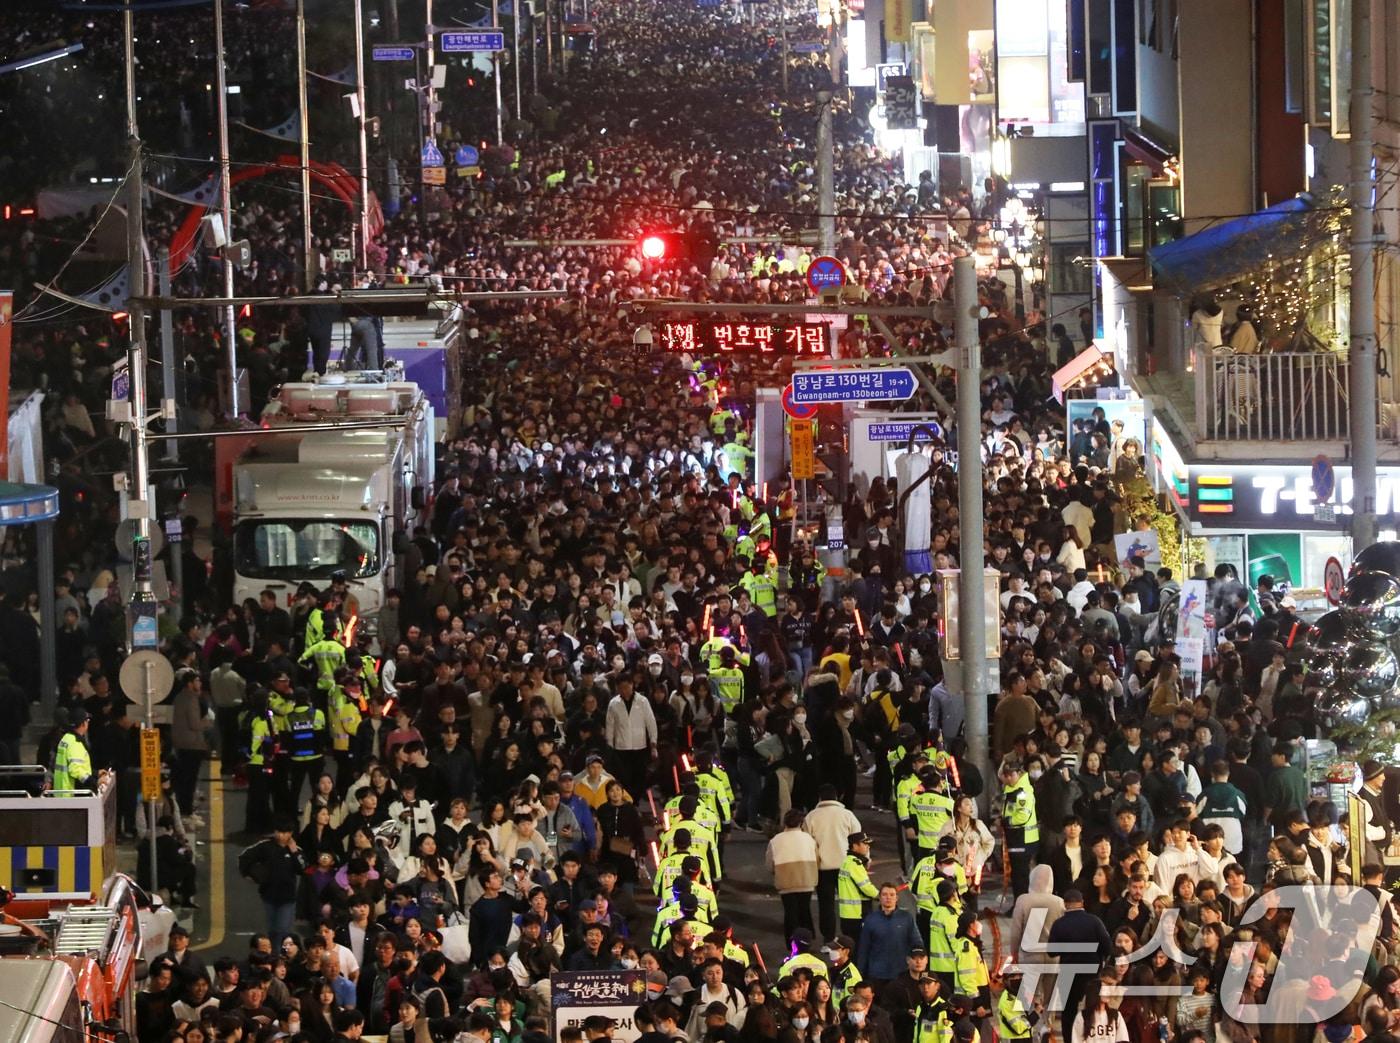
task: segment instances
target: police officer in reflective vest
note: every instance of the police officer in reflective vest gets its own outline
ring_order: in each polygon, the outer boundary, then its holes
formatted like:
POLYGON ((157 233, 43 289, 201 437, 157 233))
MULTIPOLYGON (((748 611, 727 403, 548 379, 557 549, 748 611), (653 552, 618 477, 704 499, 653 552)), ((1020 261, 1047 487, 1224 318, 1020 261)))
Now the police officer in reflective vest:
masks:
POLYGON ((313 786, 322 769, 327 724, 324 712, 311 706, 308 693, 303 689, 296 689, 293 709, 286 719, 286 747, 288 758, 287 785, 283 792, 283 812, 292 815, 298 805, 303 782, 313 786))
POLYGON ((941 985, 938 978, 926 972, 919 981, 920 991, 920 1002, 913 1012, 914 1018, 914 1032, 913 1043, 952 1043, 953 1029, 947 1001, 941 993, 941 985))
POLYGON ((837 911, 842 932, 858 941, 863 919, 870 911, 871 901, 878 896, 878 889, 871 880, 866 867, 870 856, 870 837, 863 832, 851 834, 848 840, 848 853, 839 870, 837 885, 837 911))
POLYGON ((954 941, 962 909, 956 893, 956 885, 952 880, 941 879, 936 886, 938 901, 930 913, 928 935, 929 971, 941 979, 951 992, 954 981, 955 960, 954 955, 954 941))
POLYGON ((776 616, 776 598, 778 589, 776 577, 776 567, 768 568, 769 563, 760 559, 755 559, 750 570, 740 577, 739 586, 748 592, 755 607, 771 618, 776 616))
POLYGON ((780 967, 775 979, 779 981, 789 976, 798 968, 805 968, 815 977, 830 979, 830 973, 827 963, 818 956, 808 951, 814 940, 812 932, 806 928, 798 928, 792 933, 791 940, 792 955, 780 967))
POLYGON ((1000 775, 1003 786, 1002 824, 1011 867, 1011 881, 1014 894, 1018 897, 1028 891, 1030 870, 1038 850, 1039 831, 1034 790, 1021 762, 1013 757, 1004 762, 1000 775))
POLYGON ((920 775, 921 786, 909 797, 909 805, 914 824, 914 843, 917 855, 921 858, 935 851, 943 826, 953 817, 954 803, 951 797, 945 792, 938 771, 931 766, 924 768, 920 775))
POLYGON ((737 650, 728 644, 719 649, 719 666, 710 670, 710 682, 714 688, 716 696, 727 715, 732 715, 740 704, 744 701, 745 691, 744 671, 737 665, 737 650))
POLYGON ((910 801, 922 784, 919 778, 920 771, 929 764, 927 751, 918 750, 910 754, 895 771, 894 799, 901 866, 904 870, 918 861, 915 843, 917 832, 910 801))
POLYGON ((86 736, 89 730, 89 714, 83 708, 75 708, 70 713, 70 723, 55 749, 53 772, 53 790, 60 791, 91 788, 95 782, 90 755, 86 742, 86 736))
POLYGON ((956 936, 953 940, 954 978, 954 995, 976 998, 975 1009, 978 1018, 984 1017, 991 1012, 989 977, 980 946, 981 923, 975 912, 967 910, 959 917, 956 936))
POLYGON ((864 978, 852 959, 856 941, 848 935, 840 934, 830 941, 824 951, 831 962, 831 971, 830 978, 833 994, 833 1001, 840 1007, 864 978))
POLYGON ((251 834, 260 835, 269 831, 272 823, 273 764, 275 756, 277 730, 273 724, 273 713, 268 704, 268 698, 265 692, 258 690, 250 694, 245 712, 242 734, 247 737, 247 779, 248 785, 245 818, 245 831, 251 834))
POLYGON ((1038 1000, 1033 1001, 1033 1008, 1028 1011, 1019 994, 1022 982, 1021 967, 1009 962, 1001 972, 1002 988, 994 1013, 994 1023, 998 1040, 1002 1043, 1028 1043, 1032 1036, 1033 1027, 1038 1020, 1040 1004, 1038 1000))

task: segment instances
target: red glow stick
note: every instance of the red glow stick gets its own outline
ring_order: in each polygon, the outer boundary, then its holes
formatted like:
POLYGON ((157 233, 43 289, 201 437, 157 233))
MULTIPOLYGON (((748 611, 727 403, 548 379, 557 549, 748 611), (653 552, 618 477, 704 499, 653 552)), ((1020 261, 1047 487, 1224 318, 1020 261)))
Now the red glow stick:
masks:
POLYGON ((902 668, 905 664, 905 660, 902 651, 902 647, 899 643, 895 643, 893 647, 902 668))
POLYGON ((949 763, 955 789, 960 789, 960 773, 957 764, 956 758, 950 754, 949 757, 949 763))
POLYGON ((657 818, 657 814, 654 799, 652 792, 648 788, 647 795, 653 820, 654 822, 657 818))
POLYGON ((657 842, 654 839, 650 844, 650 849, 653 860, 654 867, 659 867, 659 858, 657 842))
POLYGON ((865 635, 865 630, 859 608, 855 608, 855 620, 859 636, 863 638, 865 635))
POLYGON ((672 767, 673 773, 673 781, 677 792, 680 793, 679 777, 677 765, 673 763, 672 767))
POLYGON ((688 753, 682 755, 682 763, 684 767, 688 772, 693 770, 688 753))

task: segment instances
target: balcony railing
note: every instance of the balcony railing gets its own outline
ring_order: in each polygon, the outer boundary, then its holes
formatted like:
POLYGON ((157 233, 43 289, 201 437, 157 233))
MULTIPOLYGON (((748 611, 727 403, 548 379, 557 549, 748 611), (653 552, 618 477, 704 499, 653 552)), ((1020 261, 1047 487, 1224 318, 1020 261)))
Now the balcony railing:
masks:
POLYGON ((1279 440, 1345 440, 1349 434, 1348 396, 1349 360, 1344 352, 1242 354, 1194 349, 1197 439, 1204 440, 1274 441, 1279 440))

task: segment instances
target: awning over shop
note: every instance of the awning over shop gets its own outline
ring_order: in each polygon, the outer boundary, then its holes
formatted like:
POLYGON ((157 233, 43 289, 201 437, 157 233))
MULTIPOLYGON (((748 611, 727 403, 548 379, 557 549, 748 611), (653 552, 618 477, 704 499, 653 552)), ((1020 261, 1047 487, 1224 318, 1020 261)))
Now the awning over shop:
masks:
POLYGON ((1150 260, 1160 284, 1170 284, 1178 289, 1192 292, 1209 289, 1236 281, 1254 271, 1272 256, 1286 257, 1295 255, 1308 241, 1307 234, 1317 213, 1310 199, 1298 197, 1262 210, 1208 227, 1192 235, 1151 249, 1150 260))
POLYGON ((1096 344, 1091 344, 1052 375, 1052 390, 1057 401, 1063 403, 1065 393, 1089 379, 1107 374, 1113 367, 1112 355, 1101 350, 1096 344))

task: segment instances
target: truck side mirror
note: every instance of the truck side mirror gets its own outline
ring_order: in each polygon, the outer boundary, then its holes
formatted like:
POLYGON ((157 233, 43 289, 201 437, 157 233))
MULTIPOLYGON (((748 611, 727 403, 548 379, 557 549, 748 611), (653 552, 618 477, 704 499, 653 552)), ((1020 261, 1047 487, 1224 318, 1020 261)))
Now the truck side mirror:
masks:
POLYGON ((420 510, 426 506, 426 497, 425 492, 422 486, 414 485, 411 490, 410 498, 411 503, 414 508, 420 510))

